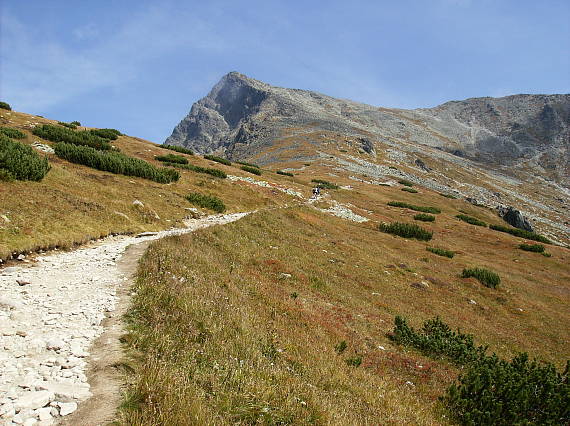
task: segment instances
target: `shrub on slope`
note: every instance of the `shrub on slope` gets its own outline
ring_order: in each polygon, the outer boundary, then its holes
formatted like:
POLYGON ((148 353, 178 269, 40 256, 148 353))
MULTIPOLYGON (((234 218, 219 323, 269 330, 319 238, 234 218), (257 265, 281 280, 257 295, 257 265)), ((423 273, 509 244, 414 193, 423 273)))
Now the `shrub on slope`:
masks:
POLYGON ((23 180, 40 181, 48 172, 50 168, 46 157, 42 157, 30 147, 12 140, 3 134, 0 134, 0 169, 3 180, 12 180, 10 179, 23 180))

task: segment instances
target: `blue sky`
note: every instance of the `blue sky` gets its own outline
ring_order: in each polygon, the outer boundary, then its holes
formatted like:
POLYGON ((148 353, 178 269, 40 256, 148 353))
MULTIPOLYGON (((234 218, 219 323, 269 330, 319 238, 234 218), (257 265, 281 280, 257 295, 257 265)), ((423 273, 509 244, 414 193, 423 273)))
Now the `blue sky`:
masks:
POLYGON ((0 99, 9 102, 14 109, 64 121, 77 120, 88 126, 116 128, 128 134, 161 143, 190 109, 193 102, 204 96, 225 73, 235 70, 277 86, 309 89, 378 106, 409 108, 433 106, 451 100, 482 96, 500 96, 519 93, 569 93, 570 82, 570 0, 486 0, 256 1, 99 0, 95 1, 1 0, 0 8, 0 99))

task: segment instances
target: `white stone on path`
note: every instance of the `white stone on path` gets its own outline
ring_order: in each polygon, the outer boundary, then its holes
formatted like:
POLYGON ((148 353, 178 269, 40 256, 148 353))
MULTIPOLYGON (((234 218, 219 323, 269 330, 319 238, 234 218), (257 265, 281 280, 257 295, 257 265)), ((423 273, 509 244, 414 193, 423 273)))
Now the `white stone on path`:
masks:
POLYGON ((59 403, 60 410, 59 411, 60 416, 65 416, 70 414, 77 410, 77 403, 73 402, 69 402, 71 403, 59 403))

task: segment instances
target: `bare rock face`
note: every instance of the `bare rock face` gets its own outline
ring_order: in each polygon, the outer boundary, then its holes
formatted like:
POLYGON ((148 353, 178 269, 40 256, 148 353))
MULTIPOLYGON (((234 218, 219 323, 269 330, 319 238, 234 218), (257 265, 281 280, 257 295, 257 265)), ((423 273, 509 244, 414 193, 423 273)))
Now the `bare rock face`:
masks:
POLYGON ((506 222, 512 226, 516 228, 522 229, 531 232, 535 232, 529 220, 518 210, 512 207, 507 207, 499 206, 497 209, 499 216, 506 222))
MULTIPOLYGON (((408 110, 381 108, 346 100, 337 99, 314 92, 276 87, 247 77, 235 71, 223 77, 207 96, 194 104, 190 112, 176 127, 165 143, 187 147, 199 153, 215 152, 237 160, 261 152, 290 129, 307 128, 326 131, 359 138, 364 152, 375 155, 375 143, 381 141, 404 141, 434 148, 484 164, 529 167, 570 188, 570 95, 517 95, 500 98, 478 98, 448 102, 435 108, 408 110)), ((261 164, 273 161, 260 159, 261 164)))

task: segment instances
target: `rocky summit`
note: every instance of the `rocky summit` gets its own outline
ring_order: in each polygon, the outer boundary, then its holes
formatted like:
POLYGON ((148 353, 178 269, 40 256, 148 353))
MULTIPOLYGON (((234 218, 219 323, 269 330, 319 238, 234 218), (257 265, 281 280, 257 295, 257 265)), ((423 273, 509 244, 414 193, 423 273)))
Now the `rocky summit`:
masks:
MULTIPOLYGON (((316 92, 276 87, 232 71, 223 77, 206 96, 193 105, 190 112, 175 128, 165 143, 187 147, 201 153, 217 152, 234 159, 246 158, 270 148, 282 137, 293 129, 308 128, 360 137, 359 143, 364 151, 372 154, 380 144, 394 145, 412 144, 417 151, 430 147, 481 163, 519 168, 529 168, 570 188, 570 95, 516 95, 499 98, 484 97, 448 102, 436 107, 410 110, 377 107, 341 99, 336 99, 316 92)), ((276 158, 260 158, 262 163, 271 164, 276 158)))

